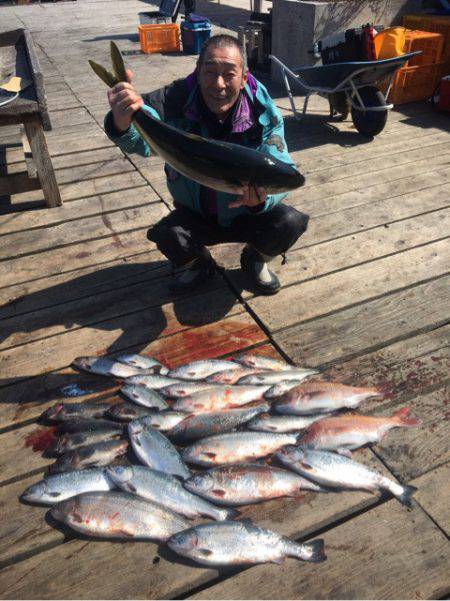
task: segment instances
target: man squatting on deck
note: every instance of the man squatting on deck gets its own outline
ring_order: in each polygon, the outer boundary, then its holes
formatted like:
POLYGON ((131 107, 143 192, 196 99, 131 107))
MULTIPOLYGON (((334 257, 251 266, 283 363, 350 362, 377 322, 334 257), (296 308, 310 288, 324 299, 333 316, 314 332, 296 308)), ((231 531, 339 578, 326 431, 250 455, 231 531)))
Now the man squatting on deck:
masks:
MULTIPOLYGON (((140 107, 152 115, 184 131, 253 148, 293 165, 286 146, 283 121, 265 87, 248 72, 245 53, 235 38, 227 35, 218 35, 210 38, 205 44, 199 56, 196 71, 186 78, 177 80, 170 85, 140 97, 136 93, 131 82, 132 72, 128 71, 129 83, 120 83, 107 92, 111 110, 105 117, 105 128, 108 135, 122 150, 150 156, 150 149, 131 123, 131 116, 140 107)), ((241 258, 241 266, 251 287, 261 294, 275 294, 280 287, 279 279, 266 266, 275 257, 286 252, 307 229, 308 216, 281 202, 287 194, 266 195, 264 188, 247 188, 241 196, 219 192, 203 186, 185 177, 166 164, 167 185, 173 197, 175 209, 150 229, 147 236, 176 267, 184 267, 171 284, 171 288, 175 293, 193 289, 214 275, 214 262, 206 247, 229 242, 245 243, 241 258)))

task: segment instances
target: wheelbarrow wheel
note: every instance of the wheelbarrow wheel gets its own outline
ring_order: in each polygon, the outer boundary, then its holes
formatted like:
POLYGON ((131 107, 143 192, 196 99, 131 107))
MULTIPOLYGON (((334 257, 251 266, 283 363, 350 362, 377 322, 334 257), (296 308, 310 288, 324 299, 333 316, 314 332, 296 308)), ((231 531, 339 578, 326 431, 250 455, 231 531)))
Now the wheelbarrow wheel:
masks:
MULTIPOLYGON (((384 128, 387 121, 388 110, 374 111, 366 111, 358 110, 352 107, 351 113, 353 122, 359 133, 364 136, 372 137, 380 133, 384 128)), ((366 107, 377 107, 386 105, 383 93, 374 86, 367 86, 357 90, 363 102, 366 107)), ((358 104, 358 100, 355 95, 351 98, 355 104, 358 104)))

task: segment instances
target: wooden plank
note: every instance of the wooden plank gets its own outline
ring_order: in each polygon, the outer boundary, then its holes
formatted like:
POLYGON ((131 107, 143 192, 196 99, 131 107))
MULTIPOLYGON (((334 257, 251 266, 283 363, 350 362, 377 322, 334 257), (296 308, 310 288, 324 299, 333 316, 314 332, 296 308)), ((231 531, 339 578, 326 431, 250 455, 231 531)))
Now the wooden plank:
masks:
POLYGON ((41 451, 34 452, 28 445, 31 436, 43 428, 38 428, 35 423, 8 432, 1 435, 2 445, 0 456, 0 484, 8 481, 21 475, 37 470, 43 471, 46 466, 54 462, 54 458, 49 458, 43 457, 41 451))
POLYGON ((21 231, 28 231, 32 228, 44 228, 57 225, 63 222, 71 222, 92 216, 129 209, 139 206, 147 206, 151 203, 159 202, 159 198, 148 185, 128 190, 126 194, 122 191, 90 197, 66 204, 56 211, 35 210, 30 212, 18 212, 10 214, 0 224, 0 235, 9 234, 21 231))
MULTIPOLYGON (((140 174, 135 171, 126 172, 82 181, 76 181, 69 183, 61 183, 59 187, 64 202, 69 202, 100 194, 123 190, 124 191, 146 185, 145 181, 140 174)), ((14 209, 21 210, 25 208, 29 205, 42 199, 42 192, 37 191, 18 194, 12 194, 11 199, 14 209)))
POLYGON ((313 173, 335 167, 351 164, 355 162, 368 161, 381 156, 391 156, 400 153, 404 153, 417 148, 426 148, 431 151, 433 146, 449 139, 449 133, 435 128, 432 134, 427 131, 421 131, 413 135, 410 134, 408 138, 398 140, 398 135, 391 141, 384 139, 382 144, 373 146, 372 144, 356 148, 346 148, 334 153, 332 149, 328 152, 325 151, 323 156, 319 155, 312 157, 306 152, 303 159, 304 169, 304 174, 308 176, 313 173))
POLYGON ((399 179, 387 180, 381 183, 351 190, 343 193, 331 194, 327 197, 315 197, 316 195, 310 193, 317 188, 312 188, 303 196, 297 192, 289 195, 289 203, 308 214, 319 214, 367 204, 371 201, 378 201, 385 198, 394 198, 442 184, 448 184, 450 177, 450 169, 438 166, 434 168, 430 168, 423 173, 414 173, 399 179))
MULTIPOLYGON (((219 571, 200 567, 193 567, 177 560, 167 548, 157 549, 156 545, 145 543, 145 547, 138 543, 122 544, 75 540, 39 554, 3 570, 0 576, 0 596, 14 598, 69 598, 76 589, 77 598, 177 598, 183 593, 216 577, 219 571), (123 566, 124 558, 129 567, 126 578, 118 579, 108 576, 116 573, 119 565, 123 566), (77 555, 77 568, 73 571, 69 558, 77 555), (92 564, 97 566, 96 572, 92 570, 92 564), (103 578, 97 577, 100 569, 103 578), (159 559, 151 560, 159 555, 159 559)), ((329 523, 374 504, 376 497, 365 493, 348 492, 334 495, 331 504, 329 495, 308 494, 299 499, 279 500, 243 509, 243 516, 252 518, 259 524, 290 536, 307 535, 329 523)), ((367 450, 357 454, 360 460, 382 471, 382 467, 367 450)))
POLYGON ((249 305, 271 331, 292 325, 361 303, 441 275, 448 271, 448 241, 444 240, 348 269, 341 270, 326 276, 283 289, 273 298, 256 297, 248 301, 249 305), (302 298, 300 307, 297 299, 302 298))
MULTIPOLYGON (((422 421, 422 427, 411 429, 397 429, 392 432, 376 446, 375 451, 390 471, 403 481, 408 481, 450 461, 450 442, 448 422, 450 415, 449 403, 450 395, 450 388, 447 377, 447 385, 443 384, 441 388, 427 395, 421 395, 407 402, 413 415, 417 415, 422 421)), ((376 414, 387 414, 386 410, 375 411, 376 414)))
MULTIPOLYGON (((21 345, 81 328, 89 327, 93 324, 116 318, 121 315, 141 310, 144 306, 148 309, 162 306, 170 302, 178 305, 181 295, 175 295, 169 290, 170 277, 156 278, 162 270, 151 270, 147 277, 138 276, 138 282, 129 277, 121 285, 118 281, 115 287, 105 291, 98 287, 94 292, 64 303, 58 302, 58 291, 48 291, 50 296, 54 297, 54 304, 48 308, 1 320, 0 350, 21 345)), ((216 277, 206 288, 208 292, 220 287, 224 296, 219 303, 222 311, 227 304, 234 304, 234 298, 222 278, 216 277)), ((212 298, 203 290, 201 298, 196 301, 202 304, 204 296, 209 296, 209 302, 217 303, 219 299, 215 293, 212 298)), ((72 291, 72 285, 79 289, 83 283, 71 280, 68 286, 72 291)), ((62 289, 63 297, 69 292, 62 289)), ((28 296, 27 301, 34 302, 28 296)), ((16 307, 16 301, 11 304, 16 307)))
MULTIPOLYGON (((33 280, 68 272, 95 264, 99 264, 116 259, 121 259, 142 252, 148 251, 151 247, 146 236, 147 226, 139 230, 117 234, 112 237, 104 238, 72 245, 62 249, 52 250, 28 256, 26 260, 20 259, 12 259, 1 264, 2 277, 1 277, 3 286, 13 286, 33 280)), ((6 297, 11 299, 7 290, 6 297)), ((162 207, 162 212, 166 209, 162 207)))
POLYGON ((448 293, 449 279, 445 277, 353 307, 348 308, 305 324, 300 324, 273 335, 273 339, 286 354, 297 364, 320 365, 329 364, 337 360, 344 360, 393 343, 414 333, 442 325, 448 320, 448 293))
MULTIPOLYGON (((450 208, 385 224, 386 212, 366 207, 371 216, 358 219, 357 213, 361 212, 360 208, 321 217, 311 221, 307 231, 288 254, 288 261, 283 265, 280 258, 271 263, 270 268, 279 278, 283 286, 287 286, 381 258, 425 244, 441 236, 450 230, 450 208), (371 226, 378 221, 380 225, 376 227, 371 226), (353 252, 358 247, 358 253, 353 252)), ((219 250, 217 254, 220 258, 220 263, 230 269, 238 267, 242 245, 233 245, 219 250)), ((245 289, 245 275, 237 270, 229 272, 229 277, 235 286, 243 290, 243 298, 249 298, 255 295, 251 292, 245 289)))
POLYGON ((450 464, 446 464, 419 477, 414 482, 418 489, 415 498, 422 508, 447 535, 450 536, 450 505, 448 502, 448 486, 450 474, 450 464))
POLYGON ((72 222, 63 222, 46 229, 44 237, 41 228, 5 234, 2 238, 3 245, 0 251, 0 261, 7 259, 12 256, 18 258, 22 256, 76 243, 97 238, 120 234, 133 229, 137 229, 149 223, 155 222, 161 218, 165 208, 161 203, 153 203, 153 204, 135 207, 116 212, 104 213, 100 215, 78 219, 75 228, 72 222))
MULTIPOLYGON (((201 296, 178 301, 149 309, 139 303, 141 310, 131 312, 78 329, 48 338, 43 338, 22 346, 11 348, 0 353, 0 359, 2 363, 2 384, 12 383, 17 379, 32 377, 47 371, 59 369, 70 364, 75 357, 82 355, 103 354, 115 352, 137 345, 147 346, 148 342, 162 336, 169 336, 186 329, 186 340, 191 336, 196 339, 195 333, 188 334, 190 329, 217 321, 226 316, 231 316, 242 313, 243 309, 237 304, 234 294, 223 288, 201 296)), ((233 323, 232 317, 228 323, 233 323)))
POLYGON ((267 565, 254 567, 190 597, 197 599, 270 599, 274 598, 293 599, 376 599, 419 599, 440 598, 449 593, 448 575, 450 568, 447 539, 417 505, 409 512, 394 499, 331 530, 324 535, 328 558, 326 563, 317 565, 311 564, 298 565, 298 561, 289 559, 281 566, 267 565))
POLYGON ((105 292, 119 286, 125 285, 129 282, 136 282, 166 276, 171 272, 171 267, 159 251, 154 250, 134 256, 109 261, 100 265, 95 264, 46 278, 45 277, 18 285, 0 289, 0 302, 4 303, 0 309, 0 319, 8 318, 32 311, 43 309, 49 306, 60 304, 100 292, 105 292))
MULTIPOLYGON (((384 183, 385 179, 378 179, 378 172, 392 169, 403 166, 419 163, 419 167, 424 158, 425 150, 422 147, 393 154, 384 155, 380 157, 367 160, 359 160, 346 165, 341 165, 308 174, 306 180, 303 191, 311 187, 325 184, 329 182, 336 182, 348 178, 355 178, 359 176, 371 174, 370 179, 370 183, 372 183, 372 174, 375 174, 375 182, 384 183)), ((449 153, 450 147, 450 135, 447 133, 447 140, 438 143, 429 148, 429 152, 435 157, 442 156, 449 153)), ((399 173, 404 173, 400 169, 399 173)))
MULTIPOLYGON (((116 147, 107 146, 109 147, 104 148, 79 152, 52 157, 52 164, 55 170, 90 165, 105 161, 111 161, 115 159, 123 159, 123 156, 120 150, 116 147)), ((23 171, 26 167, 26 163, 23 160, 8 164, 8 173, 15 173, 23 171)))

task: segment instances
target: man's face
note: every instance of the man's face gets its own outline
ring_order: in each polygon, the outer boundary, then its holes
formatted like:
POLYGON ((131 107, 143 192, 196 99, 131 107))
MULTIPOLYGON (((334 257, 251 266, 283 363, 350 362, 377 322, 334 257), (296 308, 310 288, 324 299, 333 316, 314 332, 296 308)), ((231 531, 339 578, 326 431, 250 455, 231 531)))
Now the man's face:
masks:
POLYGON ((198 74, 199 84, 203 98, 208 108, 219 118, 224 118, 236 101, 247 80, 248 73, 243 73, 241 57, 238 48, 233 47, 223 48, 212 47, 207 50, 198 74))

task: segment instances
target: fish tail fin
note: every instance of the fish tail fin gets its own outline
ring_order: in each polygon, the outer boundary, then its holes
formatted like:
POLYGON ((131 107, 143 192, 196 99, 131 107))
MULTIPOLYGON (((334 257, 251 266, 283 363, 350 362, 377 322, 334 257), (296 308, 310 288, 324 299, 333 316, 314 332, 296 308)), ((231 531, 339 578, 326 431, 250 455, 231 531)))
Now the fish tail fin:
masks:
POLYGON ((231 508, 226 508, 228 509, 224 510, 224 520, 231 520, 237 518, 240 514, 240 513, 237 509, 231 508))
POLYGON ((404 407, 395 412, 393 416, 396 420, 399 425, 405 427, 415 427, 421 425, 421 420, 417 418, 411 417, 407 417, 409 416, 410 408, 408 407, 404 407))
POLYGON ((94 61, 88 60, 89 64, 93 70, 97 75, 105 84, 111 88, 115 86, 119 81, 115 76, 103 67, 94 61))
POLYGON ((114 74, 119 82, 123 81, 124 82, 128 81, 124 63, 121 53, 117 45, 114 41, 110 41, 110 51, 114 74))
POLYGON ((417 490, 417 488, 413 486, 407 485, 406 485, 402 487, 402 492, 398 495, 397 496, 398 500, 403 504, 408 507, 411 507, 411 502, 412 496, 417 490))
POLYGON ((317 539, 310 542, 301 544, 295 544, 295 553, 293 549, 292 555, 302 560, 317 563, 324 561, 327 559, 325 552, 324 539, 317 539))

